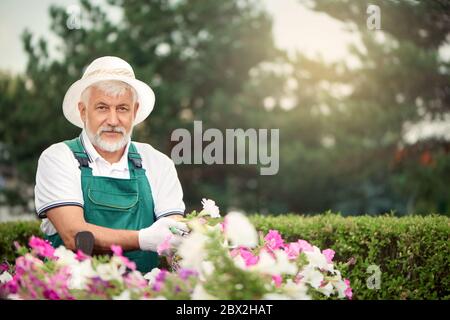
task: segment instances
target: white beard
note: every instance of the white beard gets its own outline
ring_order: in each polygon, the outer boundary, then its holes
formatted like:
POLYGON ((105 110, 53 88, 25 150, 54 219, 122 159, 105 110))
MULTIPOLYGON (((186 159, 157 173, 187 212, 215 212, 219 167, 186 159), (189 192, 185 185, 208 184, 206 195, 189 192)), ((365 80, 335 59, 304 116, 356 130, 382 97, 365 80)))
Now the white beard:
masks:
POLYGON ((127 134, 123 127, 117 127, 103 126, 99 128, 95 134, 91 132, 88 128, 88 124, 86 120, 85 129, 88 137, 92 144, 98 147, 102 150, 108 152, 115 152, 126 146, 130 139, 133 129, 127 134), (111 131, 118 132, 122 133, 122 138, 116 142, 109 142, 102 139, 101 134, 104 131, 111 131))

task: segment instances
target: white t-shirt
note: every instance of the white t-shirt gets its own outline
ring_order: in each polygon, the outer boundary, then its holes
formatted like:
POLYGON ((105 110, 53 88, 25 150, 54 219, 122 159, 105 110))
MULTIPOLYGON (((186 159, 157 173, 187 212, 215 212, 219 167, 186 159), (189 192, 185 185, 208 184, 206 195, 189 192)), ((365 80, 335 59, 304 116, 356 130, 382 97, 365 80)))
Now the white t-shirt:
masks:
MULTIPOLYGON (((35 204, 38 216, 43 219, 40 229, 46 234, 51 235, 57 232, 53 225, 46 217, 46 211, 55 207, 71 205, 83 207, 84 203, 81 182, 81 172, 78 162, 70 149, 63 141, 52 145, 43 152, 39 159, 36 177, 35 196, 35 204)), ((154 204, 154 211, 156 219, 173 214, 184 214, 185 206, 183 199, 183 193, 173 161, 166 155, 158 151, 148 144, 133 142, 142 159, 142 164, 151 188, 154 204)), ((94 176, 102 176, 126 179, 130 177, 128 166, 128 154, 129 142, 122 157, 119 162, 111 164, 101 157, 93 146, 84 130, 81 134, 81 141, 90 159, 89 165, 94 176)))

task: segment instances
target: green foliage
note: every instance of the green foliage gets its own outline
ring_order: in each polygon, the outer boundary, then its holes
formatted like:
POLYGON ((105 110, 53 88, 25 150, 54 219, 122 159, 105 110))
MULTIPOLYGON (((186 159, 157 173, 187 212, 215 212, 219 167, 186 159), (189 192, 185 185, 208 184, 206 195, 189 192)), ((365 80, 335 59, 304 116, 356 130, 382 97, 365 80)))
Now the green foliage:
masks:
POLYGON ((271 229, 277 229, 284 236, 293 241, 303 239, 323 249, 330 248, 336 251, 335 261, 350 261, 337 267, 345 274, 349 276, 353 290, 355 299, 450 299, 450 219, 440 216, 414 216, 398 218, 391 216, 371 217, 367 216, 355 217, 343 217, 329 213, 310 217, 291 215, 272 217, 257 215, 250 217, 257 228, 265 232, 271 229), (373 273, 367 273, 367 268, 371 265, 377 265, 381 270, 381 285, 379 290, 373 289, 368 289, 366 281, 373 273))
MULTIPOLYGON (((364 216, 358 217, 344 217, 329 213, 308 217, 291 214, 283 216, 270 216, 254 215, 250 217, 256 228, 266 233, 271 229, 278 229, 283 236, 291 241, 303 239, 323 249, 330 248, 336 252, 335 261, 343 261, 337 268, 350 279, 355 299, 450 299, 450 250, 449 246, 450 226, 450 219, 442 216, 412 216, 397 218, 390 215, 375 217, 364 216), (370 265, 378 265, 381 271, 380 289, 368 289, 366 280, 373 274, 366 271, 370 265)), ((0 251, 2 260, 14 261, 15 255, 13 242, 17 241, 21 244, 26 244, 31 235, 41 235, 37 222, 11 222, 0 224, 0 251)), ((241 280, 245 282, 246 288, 252 287, 254 292, 261 293, 265 290, 259 287, 257 279, 251 279, 243 276, 241 280)), ((217 261, 216 268, 232 268, 227 261, 217 261)), ((223 290, 233 291, 233 284, 223 279, 223 290)), ((209 288, 219 296, 221 291, 217 288, 209 288)), ((244 298, 237 293, 236 299, 244 298)))
POLYGON ((43 235, 39 227, 39 221, 20 221, 18 222, 6 222, 0 223, 0 264, 5 261, 13 263, 18 255, 14 242, 16 242, 21 245, 25 245, 28 244, 29 238, 33 235, 43 237, 43 235))

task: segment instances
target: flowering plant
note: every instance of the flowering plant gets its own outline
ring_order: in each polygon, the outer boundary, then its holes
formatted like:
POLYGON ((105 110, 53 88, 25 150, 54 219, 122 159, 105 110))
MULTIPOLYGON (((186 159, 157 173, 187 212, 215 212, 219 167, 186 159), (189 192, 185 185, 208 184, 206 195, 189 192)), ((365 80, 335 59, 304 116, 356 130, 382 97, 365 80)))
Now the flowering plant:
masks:
POLYGON ((293 242, 286 242, 277 230, 271 230, 265 235, 258 233, 250 222, 244 215, 237 212, 231 212, 222 219, 219 213, 219 209, 212 200, 202 199, 203 210, 189 214, 184 220, 192 231, 184 237, 179 247, 171 249, 168 241, 159 245, 158 252, 166 255, 172 267, 172 271, 156 268, 145 275, 136 270, 135 264, 122 255, 122 249, 118 246, 111 246, 112 255, 91 257, 79 252, 75 253, 62 246, 55 249, 46 241, 32 236, 29 242, 30 250, 17 245, 20 256, 16 259, 15 269, 3 267, 0 271, 0 296, 12 299, 301 299, 352 298, 352 291, 348 280, 343 278, 333 263, 334 251, 330 249, 322 250, 304 240, 293 242))

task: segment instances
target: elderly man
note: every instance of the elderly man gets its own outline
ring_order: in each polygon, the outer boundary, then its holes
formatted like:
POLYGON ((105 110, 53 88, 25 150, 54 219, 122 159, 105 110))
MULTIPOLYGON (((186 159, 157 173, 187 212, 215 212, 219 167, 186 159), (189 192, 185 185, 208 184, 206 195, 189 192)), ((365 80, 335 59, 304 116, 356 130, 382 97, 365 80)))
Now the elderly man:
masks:
POLYGON ((71 123, 83 129, 79 137, 52 145, 41 154, 38 165, 35 190, 35 203, 38 215, 42 220, 41 229, 56 248, 62 244, 71 249, 75 249, 75 235, 82 231, 89 231, 95 236, 94 253, 108 253, 113 244, 122 246, 127 257, 136 263, 138 271, 146 272, 157 266, 157 247, 164 241, 170 241, 174 246, 181 240, 177 233, 187 231, 185 224, 177 221, 184 213, 185 208, 181 186, 172 160, 148 144, 131 142, 133 126, 145 120, 154 107, 154 93, 149 86, 135 78, 133 70, 128 63, 118 57, 102 57, 93 61, 87 68, 83 76, 68 89, 63 102, 64 115, 71 123))

